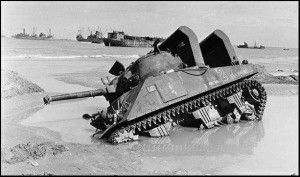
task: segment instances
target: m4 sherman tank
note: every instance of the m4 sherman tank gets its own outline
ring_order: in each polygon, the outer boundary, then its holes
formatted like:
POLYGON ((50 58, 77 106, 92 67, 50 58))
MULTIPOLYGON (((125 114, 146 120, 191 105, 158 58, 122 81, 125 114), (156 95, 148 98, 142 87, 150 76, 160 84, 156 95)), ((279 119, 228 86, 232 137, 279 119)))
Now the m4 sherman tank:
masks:
POLYGON ((185 26, 181 26, 163 42, 159 45, 155 42, 154 50, 130 64, 126 69, 120 62, 116 61, 109 72, 117 77, 110 80, 101 78, 106 88, 96 90, 44 97, 44 103, 47 104, 53 101, 86 97, 103 96, 111 103, 107 109, 91 115, 86 114, 82 116, 91 120, 90 124, 96 128, 96 134, 101 138, 105 138, 111 143, 115 144, 137 139, 138 135, 145 134, 152 136, 162 136, 169 135, 168 130, 172 125, 179 124, 204 128, 211 128, 225 124, 237 123, 241 120, 261 120, 264 112, 267 96, 262 84, 255 80, 251 79, 258 72, 256 68, 245 60, 240 63, 228 38, 221 30, 216 30, 199 43, 196 35, 191 29, 185 26))

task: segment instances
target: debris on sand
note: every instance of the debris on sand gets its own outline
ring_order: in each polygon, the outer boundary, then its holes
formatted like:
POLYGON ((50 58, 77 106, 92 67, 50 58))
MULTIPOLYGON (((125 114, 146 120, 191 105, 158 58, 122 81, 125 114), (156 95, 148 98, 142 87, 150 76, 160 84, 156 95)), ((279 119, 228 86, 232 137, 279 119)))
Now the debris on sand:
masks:
MULTIPOLYGON (((46 142, 38 144, 32 144, 29 142, 26 144, 19 144, 9 149, 9 153, 1 152, 1 157, 3 154, 4 162, 5 162, 9 164, 13 164, 30 160, 35 160, 43 157, 47 154, 51 154, 55 156, 55 155, 60 154, 68 150, 65 146, 53 143, 54 142, 46 142)), ((32 165, 37 165, 37 163, 33 163, 32 165)))
POLYGON ((265 66, 257 64, 254 64, 255 66, 258 70, 258 74, 254 75, 253 78, 264 84, 289 84, 298 85, 298 77, 297 75, 281 76, 275 76, 267 72, 265 66))
POLYGON ((39 92, 44 92, 44 90, 37 85, 24 78, 24 77, 18 74, 17 72, 13 71, 5 70, 1 69, 1 98, 9 98, 14 96, 21 95, 26 93, 39 92))

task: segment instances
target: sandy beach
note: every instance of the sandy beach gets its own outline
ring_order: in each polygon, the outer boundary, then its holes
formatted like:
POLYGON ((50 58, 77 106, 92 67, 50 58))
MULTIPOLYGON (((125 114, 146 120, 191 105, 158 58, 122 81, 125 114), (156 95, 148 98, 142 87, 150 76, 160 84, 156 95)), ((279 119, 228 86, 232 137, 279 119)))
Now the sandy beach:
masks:
MULTIPOLYGON (((81 118, 81 114, 105 107, 109 104, 101 97, 91 98, 55 103, 45 106, 42 101, 43 97, 54 92, 40 92, 28 93, 8 98, 3 98, 1 104, 1 174, 8 175, 36 174, 55 175, 128 175, 156 174, 169 175, 208 175, 231 174, 277 174, 290 175, 298 172, 298 105, 298 85, 288 84, 264 84, 268 97, 265 113, 262 122, 243 122, 239 125, 233 125, 233 127, 222 127, 201 131, 194 128, 173 127, 170 137, 159 138, 140 137, 139 141, 114 146, 102 140, 89 137, 94 130, 87 121, 81 118)), ((79 83, 84 88, 76 88, 81 90, 98 84, 91 82, 97 73, 91 70, 84 73, 84 80, 75 73, 69 73, 60 74, 60 78, 67 83, 79 83)), ((40 79, 39 83, 46 83, 40 79)))
POLYGON ((1 175, 39 176, 68 175, 206 175, 278 175, 299 176, 299 2, 282 1, 258 2, 251 1, 199 2, 178 1, 174 2, 145 1, 141 2, 57 1, 52 2, 1 1, 1 175))
POLYGON ((237 54, 257 66, 259 73, 255 78, 262 83, 266 90, 268 98, 263 120, 251 122, 242 121, 238 124, 227 125, 207 130, 200 130, 196 128, 176 126, 170 132, 170 136, 161 138, 154 138, 139 136, 139 141, 116 145, 111 145, 104 140, 91 137, 95 130, 88 120, 83 120, 82 115, 88 113, 94 113, 109 106, 108 102, 102 97, 89 98, 55 102, 44 106, 43 96, 84 91, 103 87, 100 78, 106 76, 113 77, 107 72, 117 59, 127 67, 133 61, 149 52, 153 48, 134 48, 108 47, 71 41, 37 41, 2 39, 5 44, 1 59, 1 174, 8 175, 98 175, 159 175, 204 175, 277 174, 290 175, 298 172, 298 119, 299 115, 298 102, 298 49, 292 49, 284 51, 280 48, 268 48, 258 51, 235 48, 237 54))

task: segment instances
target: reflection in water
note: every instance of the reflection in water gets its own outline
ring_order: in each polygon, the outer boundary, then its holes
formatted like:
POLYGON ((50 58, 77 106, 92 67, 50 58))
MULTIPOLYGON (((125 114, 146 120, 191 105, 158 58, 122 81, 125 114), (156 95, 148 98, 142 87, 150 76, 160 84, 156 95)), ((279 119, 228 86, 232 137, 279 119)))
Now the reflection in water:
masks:
MULTIPOLYGON (((182 126, 173 127, 170 132, 170 136, 163 137, 159 138, 139 136, 139 141, 132 142, 121 145, 122 146, 131 148, 133 150, 139 150, 147 153, 146 154, 150 156, 189 155, 222 155, 226 154, 235 155, 249 155, 253 154, 253 148, 257 146, 257 144, 264 136, 264 129, 262 121, 246 121, 241 121, 240 123, 218 127, 212 129, 196 130, 196 132, 194 128, 180 127, 182 126)), ((91 137, 91 141, 100 145, 106 144, 104 140, 100 140, 96 138, 91 137)))
POLYGON ((215 155, 230 154, 234 155, 245 154, 253 154, 253 149, 259 141, 263 138, 264 134, 264 128, 262 122, 243 122, 236 124, 228 125, 207 130, 202 130, 193 132, 189 132, 185 131, 183 127, 177 127, 170 132, 171 136, 160 138, 149 138, 144 142, 142 142, 132 148, 138 149, 149 152, 154 152, 159 154, 159 152, 163 152, 167 154, 173 153, 185 155, 215 155))

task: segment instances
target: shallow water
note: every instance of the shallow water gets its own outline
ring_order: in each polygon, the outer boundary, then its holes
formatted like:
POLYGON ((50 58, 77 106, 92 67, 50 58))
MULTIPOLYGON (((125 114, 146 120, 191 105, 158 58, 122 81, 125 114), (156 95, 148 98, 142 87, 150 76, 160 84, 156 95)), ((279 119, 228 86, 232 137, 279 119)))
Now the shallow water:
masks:
MULTIPOLYGON (((207 130, 198 130, 195 128, 176 126, 170 131, 170 136, 161 138, 153 138, 140 136, 139 141, 118 145, 121 147, 129 147, 134 151, 143 151, 144 157, 155 158, 159 158, 180 157, 184 158, 191 157, 195 164, 205 163, 222 162, 215 167, 217 171, 207 173, 214 174, 285 174, 289 175, 298 171, 298 146, 299 142, 298 125, 298 96, 269 96, 264 115, 263 120, 253 122, 243 121, 239 124, 227 125, 207 130), (204 158, 208 162, 203 161, 204 158)), ((21 122, 22 125, 44 127, 60 133, 62 140, 69 142, 73 142, 87 144, 108 145, 104 140, 100 140, 91 137, 95 129, 89 125, 89 121, 82 119, 81 115, 85 113, 93 113, 102 108, 94 105, 100 105, 105 107, 105 101, 100 98, 90 98, 78 101, 67 101, 48 105, 37 113, 21 122)), ((182 168, 185 168, 185 164, 182 164, 182 168)))
MULTIPOLYGON (((101 44, 97 44, 73 41, 44 41, 24 40, 20 40, 8 38, 1 38, 1 60, 2 68, 8 68, 16 69, 26 76, 27 70, 19 68, 25 63, 22 61, 28 61, 35 62, 41 66, 41 68, 37 71, 43 71, 43 64, 40 65, 41 61, 46 65, 58 68, 66 73, 73 71, 78 72, 85 71, 87 66, 94 68, 97 66, 102 66, 104 61, 106 65, 103 69, 106 73, 112 63, 116 60, 123 62, 125 66, 139 57, 149 52, 152 48, 119 47, 106 47, 101 44), (61 66, 65 66, 68 68, 61 68, 61 66)), ((282 70, 287 74, 298 74, 298 48, 291 48, 288 50, 283 50, 283 48, 277 47, 267 47, 263 50, 255 49, 246 49, 234 47, 234 49, 239 60, 241 61, 245 59, 252 63, 264 64, 269 72, 274 73, 278 72, 278 70, 282 70)), ((31 71, 36 70, 36 68, 32 68, 31 71)))
MULTIPOLYGON (((196 169, 209 174, 285 174, 289 175, 298 171, 298 115, 298 96, 269 96, 262 122, 244 122, 238 125, 226 126, 209 130, 200 131, 194 128, 176 127, 172 130, 170 137, 158 138, 141 137, 139 141, 118 146, 127 147, 144 152, 144 157, 151 158, 150 167, 164 170, 168 167, 154 165, 153 159, 167 158, 170 166, 175 165, 187 169, 196 169), (180 163, 176 164, 172 160, 180 158, 180 163)), ((67 93, 94 89, 74 84, 68 84, 58 80, 59 76, 68 74, 85 73, 96 69, 106 74, 115 60, 121 61, 126 66, 140 55, 146 54, 151 48, 134 48, 106 47, 94 44, 64 41, 32 41, 9 39, 5 39, 1 54, 1 67, 16 71, 41 87, 47 92, 67 93)), ((96 144, 101 146, 107 143, 103 140, 98 140, 90 137, 96 129, 89 125, 89 121, 82 119, 81 116, 86 113, 94 113, 109 105, 103 97, 97 97, 78 100, 66 101, 51 104, 21 122, 23 125, 43 127, 60 133, 63 141, 86 144, 96 144)), ((298 69, 298 49, 285 51, 280 48, 267 48, 263 50, 235 49, 239 58, 247 59, 254 63, 266 64, 267 70, 275 66, 287 72, 298 69)), ((275 68, 270 72, 278 72, 275 68)))
POLYGON ((188 156, 193 156, 192 160, 187 161, 188 166, 182 163, 182 168, 189 168, 189 165, 198 165, 199 171, 204 171, 210 174, 245 174, 249 175, 254 174, 281 174, 290 175, 298 172, 299 153, 298 148, 299 141, 298 96, 287 97, 277 96, 269 96, 264 115, 263 120, 259 122, 243 122, 229 126, 220 127, 208 130, 199 131, 191 128, 177 128, 171 132, 170 137, 160 138, 147 138, 132 147, 147 152, 145 156, 158 157, 162 156, 167 157, 173 156, 184 159, 188 156), (205 171, 211 168, 205 167, 207 163, 210 165, 217 164, 212 171, 205 171))
POLYGON ((44 127, 54 131, 59 132, 63 141, 70 142, 75 142, 85 144, 92 144, 90 137, 95 131, 95 127, 94 129, 89 123, 90 121, 82 118, 82 115, 86 113, 95 113, 108 106, 108 104, 104 98, 100 97, 96 97, 94 98, 90 98, 78 100, 72 100, 66 101, 54 102, 46 106, 35 114, 28 118, 23 120, 21 124, 29 126, 44 127))

